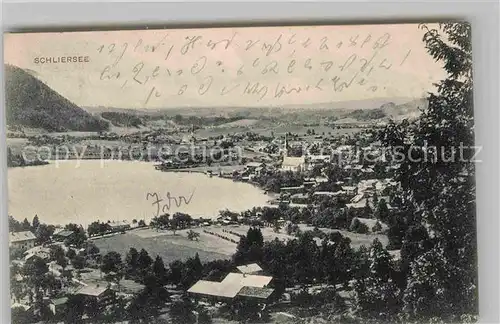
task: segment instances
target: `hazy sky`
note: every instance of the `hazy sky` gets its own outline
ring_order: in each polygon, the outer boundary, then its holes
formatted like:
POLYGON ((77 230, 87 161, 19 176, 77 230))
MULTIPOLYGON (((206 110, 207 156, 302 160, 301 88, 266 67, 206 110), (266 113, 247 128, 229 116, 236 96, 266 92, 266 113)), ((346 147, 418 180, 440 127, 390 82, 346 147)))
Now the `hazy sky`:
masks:
POLYGON ((424 31, 415 24, 395 25, 281 27, 244 27, 238 28, 76 32, 54 33, 6 34, 4 40, 5 62, 27 70, 67 98, 81 106, 109 106, 127 108, 149 108, 191 106, 245 106, 305 104, 387 97, 406 97, 417 98, 432 89, 432 83, 445 77, 440 62, 434 62, 427 52, 422 41, 424 31), (61 57, 76 57, 77 62, 63 62, 61 57), (60 61, 57 63, 39 63, 47 58, 60 61))

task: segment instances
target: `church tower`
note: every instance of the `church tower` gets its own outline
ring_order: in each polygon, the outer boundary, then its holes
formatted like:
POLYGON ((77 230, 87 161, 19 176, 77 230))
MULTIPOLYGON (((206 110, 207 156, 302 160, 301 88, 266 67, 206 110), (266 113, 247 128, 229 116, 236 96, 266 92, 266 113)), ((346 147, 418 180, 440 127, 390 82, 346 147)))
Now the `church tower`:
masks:
POLYGON ((288 146, 287 133, 285 133, 284 149, 284 156, 287 157, 288 157, 288 148, 289 148, 288 146))

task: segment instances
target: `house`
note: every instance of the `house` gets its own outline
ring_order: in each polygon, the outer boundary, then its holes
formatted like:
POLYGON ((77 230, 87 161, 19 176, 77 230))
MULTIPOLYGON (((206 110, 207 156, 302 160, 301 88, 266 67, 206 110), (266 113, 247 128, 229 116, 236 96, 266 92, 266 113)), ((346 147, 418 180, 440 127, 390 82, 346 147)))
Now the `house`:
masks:
POLYGON ((104 286, 94 285, 88 285, 81 288, 76 293, 83 296, 87 299, 95 301, 99 305, 105 306, 111 304, 114 300, 114 291, 108 287, 104 286))
POLYGON ((318 177, 314 178, 314 181, 318 184, 322 183, 326 183, 330 180, 326 177, 318 177))
POLYGON ((202 280, 198 280, 188 291, 188 293, 202 297, 208 297, 217 300, 222 300, 233 299, 241 289, 243 287, 236 285, 224 285, 219 282, 210 281, 202 280))
POLYGON ((237 293, 236 297, 240 299, 248 299, 262 301, 268 301, 274 295, 275 291, 274 289, 269 288, 257 287, 245 286, 237 293))
POLYGON ((74 232, 72 231, 66 230, 62 230, 58 232, 55 232, 52 236, 53 240, 60 242, 66 241, 68 239, 74 235, 74 232))
POLYGON ((20 232, 11 232, 9 235, 9 248, 16 251, 25 251, 34 247, 35 246, 36 236, 30 231, 24 231, 20 232))
POLYGON ((271 281, 272 281, 273 277, 261 275, 250 275, 238 273, 230 273, 222 280, 221 284, 226 285, 237 285, 241 286, 240 289, 244 286, 259 287, 267 287, 271 281))
POLYGON ((364 193, 360 193, 358 194, 352 198, 350 202, 355 204, 360 202, 363 198, 366 198, 366 195, 364 193))
POLYGON ((341 196, 345 194, 345 192, 341 191, 332 192, 330 191, 317 191, 313 193, 313 197, 316 198, 331 197, 329 198, 337 197, 341 196))
POLYGON ((295 193, 297 194, 293 194, 290 198, 290 202, 294 204, 308 204, 309 202, 309 197, 307 194, 299 193, 295 193))
POLYGON ((245 169, 251 172, 255 171, 257 168, 261 167, 265 167, 265 164, 261 162, 249 162, 245 165, 245 169))
POLYGON ((259 274, 264 270, 256 263, 253 263, 245 265, 237 266, 238 271, 242 273, 243 274, 259 274))
POLYGON ((374 206, 373 204, 373 200, 369 198, 361 198, 360 200, 354 203, 345 204, 347 208, 351 208, 355 210, 360 210, 364 209, 367 205, 373 210, 374 206))
POLYGON ((346 193, 346 195, 356 195, 357 193, 357 189, 359 189, 355 186, 342 186, 342 191, 345 191, 346 193))
MULTIPOLYGON (((273 295, 274 289, 267 287, 273 278, 268 276, 240 273, 229 273, 221 282, 217 282, 202 280, 200 280, 191 287, 188 291, 188 293, 199 297, 208 298, 217 301, 228 301, 241 298, 242 299, 251 299, 265 302, 273 295)), ((250 264, 252 265, 243 266, 243 271, 250 270, 254 270, 261 267, 255 264, 250 264)))
POLYGON ((330 163, 331 161, 331 156, 329 155, 309 155, 307 158, 309 165, 308 169, 311 170, 312 170, 315 165, 320 165, 326 163, 330 163))
POLYGON ((50 258, 50 249, 47 247, 40 246, 36 246, 30 249, 29 249, 24 252, 25 254, 24 258, 26 261, 35 256, 40 258, 44 260, 49 260, 50 258))
POLYGON ((304 186, 296 186, 294 187, 281 187, 280 189, 280 193, 286 193, 293 194, 298 193, 304 191, 304 186))
POLYGON ((12 304, 11 305, 11 309, 20 308, 27 312, 33 311, 33 306, 28 305, 25 303, 14 303, 12 304))
POLYGON ((49 304, 49 308, 55 316, 57 314, 62 314, 66 312, 67 308, 67 304, 68 298, 66 297, 61 297, 63 298, 52 299, 49 304))
POLYGON ((116 232, 123 231, 127 230, 131 228, 131 225, 126 221, 114 221, 107 224, 110 226, 112 232, 116 232))

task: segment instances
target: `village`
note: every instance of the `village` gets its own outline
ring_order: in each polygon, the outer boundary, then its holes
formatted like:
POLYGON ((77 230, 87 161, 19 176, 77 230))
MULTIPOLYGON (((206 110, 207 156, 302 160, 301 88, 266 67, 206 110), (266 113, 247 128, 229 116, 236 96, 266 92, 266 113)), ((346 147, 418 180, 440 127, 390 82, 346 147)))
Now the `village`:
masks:
MULTIPOLYGON (((11 273, 13 277, 12 308, 17 310, 22 318, 68 321, 114 318, 118 308, 131 310, 138 297, 151 292, 165 296, 163 300, 157 300, 159 313, 171 318, 176 315, 166 310, 175 302, 185 305, 207 305, 201 312, 215 318, 221 309, 231 304, 230 319, 249 318, 260 321, 269 321, 270 312, 274 317, 289 320, 297 316, 285 311, 302 291, 314 295, 323 294, 333 285, 323 282, 305 280, 303 285, 285 286, 282 278, 275 278, 258 257, 243 258, 236 262, 253 230, 258 229, 260 237, 259 249, 276 240, 289 245, 307 235, 318 249, 324 249, 324 243, 344 238, 354 254, 375 244, 389 248, 390 262, 398 263, 400 237, 388 235, 390 228, 401 225, 394 219, 398 208, 398 182, 393 179, 393 172, 398 166, 385 159, 380 146, 368 130, 352 136, 342 136, 333 141, 328 141, 308 130, 302 137, 295 134, 287 134, 277 139, 247 142, 243 136, 225 136, 220 139, 231 147, 245 143, 244 152, 249 152, 229 169, 198 164, 196 171, 180 166, 176 169, 232 179, 236 181, 247 182, 265 190, 273 197, 266 206, 258 206, 241 214, 223 210, 217 219, 193 218, 187 214, 161 215, 150 220, 148 224, 145 220, 94 222, 85 229, 79 225, 69 223, 64 229, 40 224, 38 218, 31 225, 26 219, 23 224, 12 219, 12 228, 25 230, 11 232, 10 241, 11 257, 11 273), (127 246, 119 253, 110 250, 101 242, 125 235, 137 235, 145 240, 168 235, 184 238, 183 245, 190 247, 200 241, 198 248, 225 255, 225 261, 205 260, 203 266, 197 252, 186 260, 163 260, 156 250, 148 251, 138 246, 127 246), (188 280, 175 278, 173 264, 199 268, 188 280), (94 305, 94 309, 84 308, 77 315, 67 311, 76 305, 94 305), (217 261, 223 263, 208 273, 204 268, 212 268, 217 261), (248 306, 260 311, 248 313, 248 306)), ((352 276, 338 275, 350 279, 346 281, 334 280, 333 291, 347 300, 352 297, 352 276)), ((171 172, 172 161, 155 165, 158 170, 171 172)), ((201 323, 200 310, 192 309, 197 322, 201 323)), ((197 140, 191 135, 188 142, 195 145, 197 140)), ((158 244, 157 250, 172 248, 158 244)), ((147 316, 136 309, 137 316, 147 316)))

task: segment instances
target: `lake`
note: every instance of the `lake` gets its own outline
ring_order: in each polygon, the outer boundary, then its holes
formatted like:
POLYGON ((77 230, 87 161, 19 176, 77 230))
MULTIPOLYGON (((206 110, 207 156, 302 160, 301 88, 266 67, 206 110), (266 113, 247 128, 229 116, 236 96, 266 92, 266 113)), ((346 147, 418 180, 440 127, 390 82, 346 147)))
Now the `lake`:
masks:
POLYGON ((78 161, 57 161, 45 166, 18 168, 8 168, 9 214, 22 221, 26 217, 30 222, 37 213, 42 223, 55 224, 80 223, 85 226, 94 221, 107 221, 143 219, 147 222, 158 213, 158 204, 153 205, 154 199, 151 195, 147 201, 148 193, 155 193, 165 201, 161 203, 162 209, 170 214, 181 212, 187 213, 194 217, 215 218, 220 210, 244 211, 253 207, 266 205, 269 198, 263 191, 247 183, 242 183, 198 173, 181 173, 156 171, 152 163, 142 162, 120 161, 82 160, 78 161), (170 206, 164 207, 168 193, 178 201, 171 200, 170 206), (186 199, 179 199, 183 195, 186 199))

